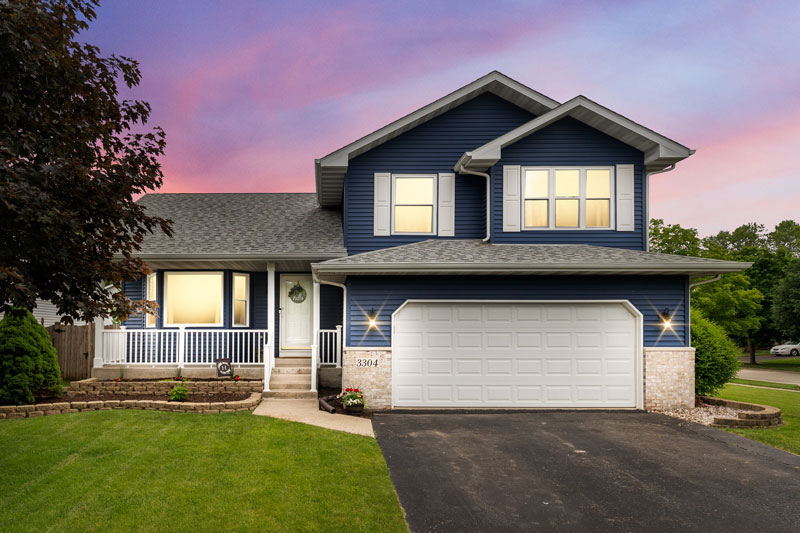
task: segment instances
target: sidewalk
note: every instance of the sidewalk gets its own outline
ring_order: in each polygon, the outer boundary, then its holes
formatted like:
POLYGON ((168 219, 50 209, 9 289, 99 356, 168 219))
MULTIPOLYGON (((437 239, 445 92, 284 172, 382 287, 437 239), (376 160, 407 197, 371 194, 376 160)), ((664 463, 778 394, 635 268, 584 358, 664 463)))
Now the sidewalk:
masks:
POLYGON ((266 416, 313 425, 329 429, 362 435, 374 438, 374 434, 371 420, 344 414, 333 414, 319 410, 317 399, 263 399, 253 414, 259 416, 266 416))
POLYGON ((800 372, 783 371, 766 369, 744 368, 739 370, 737 377, 740 379, 763 381, 779 383, 800 385, 800 372))

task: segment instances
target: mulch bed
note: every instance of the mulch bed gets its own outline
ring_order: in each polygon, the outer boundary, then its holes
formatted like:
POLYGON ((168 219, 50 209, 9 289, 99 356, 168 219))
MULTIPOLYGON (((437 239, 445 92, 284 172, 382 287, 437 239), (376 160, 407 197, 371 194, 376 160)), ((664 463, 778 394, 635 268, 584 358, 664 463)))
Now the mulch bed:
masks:
MULTIPOLYGON (((336 415, 340 414, 370 419, 373 417, 373 412, 367 408, 360 414, 351 414, 346 411, 340 400, 337 399, 327 400, 330 405, 336 409, 336 415)), ((318 398, 321 398, 333 395, 339 394, 342 389, 326 388, 319 388, 318 393, 318 398)))
MULTIPOLYGON (((84 395, 78 397, 68 398, 66 397, 37 399, 37 403, 55 403, 77 401, 81 402, 115 400, 138 400, 169 401, 169 396, 166 394, 161 395, 147 394, 116 394, 102 393, 104 394, 84 395)), ((226 392, 222 393, 205 394, 201 393, 195 394, 190 393, 186 402, 218 402, 237 401, 244 400, 250 397, 250 392, 226 392)))

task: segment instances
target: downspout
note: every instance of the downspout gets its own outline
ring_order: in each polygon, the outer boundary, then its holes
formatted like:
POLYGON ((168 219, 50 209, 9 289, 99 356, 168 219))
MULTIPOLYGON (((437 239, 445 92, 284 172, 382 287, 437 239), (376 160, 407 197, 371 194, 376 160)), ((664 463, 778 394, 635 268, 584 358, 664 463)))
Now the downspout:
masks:
POLYGON ((698 286, 719 281, 721 277, 721 274, 716 274, 713 278, 697 282, 692 283, 691 282, 689 286, 690 290, 698 286))
POLYGON ((675 169, 675 162, 663 169, 645 174, 645 178, 644 189, 645 187, 644 195, 646 200, 645 205, 645 221, 644 225, 645 247, 645 251, 649 251, 650 247, 649 240, 649 224, 650 220, 649 215, 649 184, 650 176, 671 171, 675 169))
POLYGON ((490 239, 491 215, 491 201, 490 197, 491 193, 491 178, 489 174, 466 169, 462 163, 458 171, 459 173, 484 177, 486 180, 486 236, 482 241, 487 243, 490 239))
POLYGON ((342 335, 345 337, 341 340, 344 347, 347 330, 347 288, 345 284, 320 279, 317 274, 316 270, 312 269, 312 278, 315 282, 326 285, 329 285, 341 288, 343 291, 343 296, 342 335))

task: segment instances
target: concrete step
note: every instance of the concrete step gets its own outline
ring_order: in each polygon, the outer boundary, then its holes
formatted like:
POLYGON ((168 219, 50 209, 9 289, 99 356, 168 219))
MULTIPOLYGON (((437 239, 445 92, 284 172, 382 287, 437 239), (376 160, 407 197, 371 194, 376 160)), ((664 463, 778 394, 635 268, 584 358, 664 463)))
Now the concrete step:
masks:
POLYGON ((277 366, 272 369, 271 374, 272 376, 279 375, 295 375, 299 374, 306 375, 310 375, 311 371, 310 365, 306 367, 282 366, 277 366))
POLYGON ((318 397, 317 392, 307 391, 298 391, 281 390, 277 391, 266 391, 262 393, 262 398, 287 399, 315 399, 318 397))
POLYGON ((280 357, 275 359, 275 367, 299 367, 297 368, 306 367, 311 368, 311 357, 280 357))
POLYGON ((311 377, 310 373, 306 374, 298 374, 293 373, 289 374, 271 374, 270 384, 279 383, 304 383, 310 385, 311 381, 311 377))

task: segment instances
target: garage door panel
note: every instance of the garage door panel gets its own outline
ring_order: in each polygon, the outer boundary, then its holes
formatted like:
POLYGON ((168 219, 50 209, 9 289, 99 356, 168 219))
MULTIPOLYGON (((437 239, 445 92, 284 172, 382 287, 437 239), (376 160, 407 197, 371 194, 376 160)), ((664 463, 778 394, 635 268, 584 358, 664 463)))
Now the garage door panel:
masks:
POLYGON ((636 320, 622 304, 592 303, 409 303, 395 316, 393 341, 394 405, 399 406, 463 407, 634 407, 636 402, 636 320))

